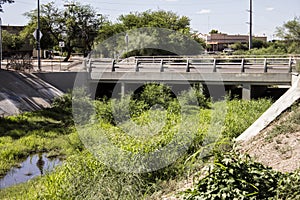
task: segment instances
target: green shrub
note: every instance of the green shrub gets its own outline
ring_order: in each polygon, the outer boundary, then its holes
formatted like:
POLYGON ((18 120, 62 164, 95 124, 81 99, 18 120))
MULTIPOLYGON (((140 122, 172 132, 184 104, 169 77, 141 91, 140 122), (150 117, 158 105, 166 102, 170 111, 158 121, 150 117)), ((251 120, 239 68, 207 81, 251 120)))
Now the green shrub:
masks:
POLYGON ((57 108, 64 111, 68 113, 71 113, 72 105, 72 95, 71 93, 67 93, 59 97, 54 98, 53 102, 52 103, 52 107, 57 108))
POLYGON ((297 169, 299 170, 292 173, 288 173, 283 175, 282 178, 279 183, 279 186, 278 186, 276 198, 279 199, 300 200, 300 188, 299 190, 300 182, 300 169, 297 169))
POLYGON ((273 171, 271 168, 263 166, 262 164, 252 161, 249 156, 239 155, 232 153, 230 154, 226 154, 216 158, 213 167, 209 171, 207 176, 202 179, 196 184, 195 189, 185 191, 185 197, 190 200, 199 199, 229 199, 227 200, 236 199, 266 199, 276 196, 276 189, 282 175, 281 173, 273 171))

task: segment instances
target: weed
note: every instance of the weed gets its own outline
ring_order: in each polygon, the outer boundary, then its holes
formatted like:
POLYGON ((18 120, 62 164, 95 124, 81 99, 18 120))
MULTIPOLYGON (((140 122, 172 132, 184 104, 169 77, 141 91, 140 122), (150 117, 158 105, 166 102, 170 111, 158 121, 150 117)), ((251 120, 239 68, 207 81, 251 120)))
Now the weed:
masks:
POLYGON ((225 154, 215 160, 213 168, 209 170, 209 174, 197 183, 195 189, 185 191, 186 198, 191 200, 196 199, 266 199, 270 197, 274 197, 276 194, 277 185, 282 175, 281 173, 273 171, 269 168, 262 165, 251 160, 249 156, 238 155, 234 153, 225 154))
MULTIPOLYGON (((190 92, 183 93, 182 101, 188 105, 183 111, 177 100, 170 95, 162 96, 149 85, 150 89, 143 89, 147 93, 158 95, 159 99, 147 97, 144 93, 134 98, 124 97, 123 102, 115 100, 98 100, 91 102, 87 99, 82 99, 89 105, 95 106, 96 116, 83 118, 94 121, 91 127, 83 127, 89 135, 79 135, 75 132, 70 115, 70 96, 55 101, 54 108, 36 113, 25 114, 18 117, 5 118, 0 127, 4 125, 3 134, 0 138, 0 169, 6 169, 10 167, 5 165, 11 160, 16 163, 18 158, 28 155, 31 151, 48 151, 52 154, 65 154, 70 155, 62 166, 58 167, 54 172, 38 179, 33 184, 29 183, 16 194, 13 189, 8 189, 10 195, 17 195, 16 199, 127 199, 142 199, 161 188, 160 183, 179 178, 186 174, 189 169, 201 165, 205 159, 202 155, 201 147, 210 153, 204 154, 209 157, 213 155, 219 156, 221 161, 222 152, 231 148, 231 139, 244 131, 271 104, 269 100, 250 101, 234 100, 226 103, 226 107, 222 107, 220 103, 211 103, 207 100, 202 99, 201 107, 190 105, 194 103, 190 96, 190 92), (146 172, 142 174, 118 172, 103 164, 84 148, 80 141, 81 137, 87 137, 95 147, 98 136, 105 136, 115 146, 127 152, 131 152, 133 156, 139 153, 146 153, 153 152, 169 144, 175 136, 179 145, 192 137, 192 141, 186 148, 186 152, 165 167, 152 172, 146 172), (137 132, 133 124, 144 127, 143 131, 137 132), (180 129, 180 124, 185 121, 185 117, 192 119, 183 124, 180 129), (162 108, 153 107, 162 103, 162 108), (227 115, 223 114, 227 108, 227 115), (129 131, 133 135, 127 135, 129 131), (128 110, 124 111, 126 105, 128 110), (222 119, 222 115, 227 118, 222 119)), ((113 149, 105 149, 104 154, 113 153, 113 149)), ((171 159, 173 155, 166 155, 165 159, 171 159)), ((117 161, 122 157, 113 157, 117 161)), ((167 88, 159 88, 158 91, 164 90, 167 88)), ((140 163, 138 158, 133 162, 140 163)), ((248 185, 247 188, 255 188, 248 185)))

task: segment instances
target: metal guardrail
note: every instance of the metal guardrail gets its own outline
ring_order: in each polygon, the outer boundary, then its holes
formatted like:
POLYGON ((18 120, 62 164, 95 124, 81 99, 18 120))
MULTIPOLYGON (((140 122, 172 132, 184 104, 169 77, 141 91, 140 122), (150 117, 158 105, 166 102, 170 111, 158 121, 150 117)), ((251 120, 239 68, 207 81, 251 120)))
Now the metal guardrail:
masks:
POLYGON ((216 72, 225 73, 291 73, 296 63, 295 57, 283 58, 217 58, 205 57, 201 58, 183 57, 136 57, 133 61, 129 62, 128 60, 96 59, 91 58, 84 61, 84 65, 89 73, 98 72, 141 72, 139 71, 148 72, 166 72, 205 73, 212 73, 216 72))

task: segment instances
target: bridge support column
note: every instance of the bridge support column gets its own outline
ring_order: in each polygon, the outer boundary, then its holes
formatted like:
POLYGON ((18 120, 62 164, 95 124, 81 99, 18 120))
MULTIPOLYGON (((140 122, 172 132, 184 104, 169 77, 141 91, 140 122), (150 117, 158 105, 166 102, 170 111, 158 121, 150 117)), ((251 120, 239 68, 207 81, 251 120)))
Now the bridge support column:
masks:
POLYGON ((124 97, 125 95, 125 82, 121 82, 121 97, 124 97))
POLYGON ((250 100, 251 98, 251 85, 250 83, 246 83, 242 85, 242 99, 246 100, 250 100))

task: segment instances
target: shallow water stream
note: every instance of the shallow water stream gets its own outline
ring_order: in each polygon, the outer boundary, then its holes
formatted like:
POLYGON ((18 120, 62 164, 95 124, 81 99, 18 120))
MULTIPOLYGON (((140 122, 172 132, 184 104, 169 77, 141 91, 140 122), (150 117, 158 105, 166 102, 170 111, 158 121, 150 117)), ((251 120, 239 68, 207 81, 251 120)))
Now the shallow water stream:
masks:
POLYGON ((63 162, 58 158, 48 158, 46 153, 42 153, 44 154, 35 154, 27 157, 25 161, 21 163, 19 167, 14 167, 9 171, 7 173, 4 177, 0 179, 0 188, 5 188, 16 184, 25 182, 37 176, 43 175, 44 174, 54 169, 54 167, 61 164, 63 162))

